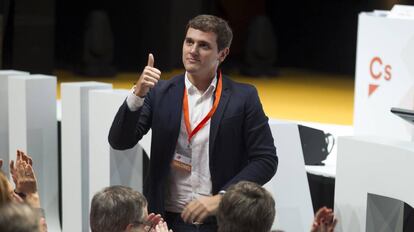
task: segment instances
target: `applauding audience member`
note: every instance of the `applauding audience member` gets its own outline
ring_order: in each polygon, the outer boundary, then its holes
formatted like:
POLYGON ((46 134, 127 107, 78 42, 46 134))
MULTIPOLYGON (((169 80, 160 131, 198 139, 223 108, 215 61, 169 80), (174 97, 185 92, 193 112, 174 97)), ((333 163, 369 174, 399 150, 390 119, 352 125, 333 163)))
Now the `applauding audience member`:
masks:
POLYGON ((314 219, 312 226, 311 232, 333 232, 335 227, 337 223, 337 219, 335 217, 334 219, 334 215, 333 210, 326 207, 321 207, 317 212, 314 219))
POLYGON ((0 206, 7 203, 11 202, 13 190, 6 176, 0 170, 0 206))
POLYGON ((139 231, 168 232, 167 224, 163 221, 160 215, 152 214, 148 215, 147 208, 147 200, 142 194, 129 187, 121 186, 113 186, 102 189, 103 190, 95 194, 91 202, 90 221, 90 225, 92 232, 124 232, 139 231))
MULTIPOLYGON (((0 190, 1 194, 0 198, 0 205, 2 205, 10 202, 17 203, 25 203, 32 207, 37 216, 36 218, 39 222, 42 232, 47 232, 47 227, 43 209, 41 209, 40 203, 40 199, 39 195, 37 191, 37 181, 33 167, 33 162, 30 156, 25 154, 23 151, 17 150, 16 157, 16 161, 11 160, 10 165, 10 173, 14 182, 15 186, 14 191, 12 185, 4 174, 0 171, 0 190)), ((2 166, 4 161, 0 160, 0 169, 2 166)))
POLYGON ((25 204, 18 204, 11 202, 1 205, 0 208, 0 231, 3 232, 42 232, 44 231, 40 223, 39 217, 31 207, 25 204))
POLYGON ((230 187, 223 196, 219 205, 217 216, 218 226, 218 232, 249 232, 253 231, 258 232, 270 232, 276 213, 274 200, 269 192, 261 186, 252 182, 242 181, 230 187))
MULTIPOLYGON (((261 186, 255 183, 246 181, 242 181, 230 187, 223 196, 219 206, 217 216, 219 232, 248 232, 252 231, 259 232, 270 232, 276 214, 275 209, 275 201, 269 192, 261 186)), ((333 232, 337 222, 331 209, 323 207, 316 214, 311 230, 311 232, 333 232)))
POLYGON ((28 204, 34 208, 40 209, 40 200, 39 195, 37 189, 37 180, 33 168, 33 162, 30 156, 26 155, 23 151, 17 150, 16 159, 16 163, 11 159, 10 166, 10 171, 13 181, 15 184, 15 188, 14 192, 18 195, 28 204))

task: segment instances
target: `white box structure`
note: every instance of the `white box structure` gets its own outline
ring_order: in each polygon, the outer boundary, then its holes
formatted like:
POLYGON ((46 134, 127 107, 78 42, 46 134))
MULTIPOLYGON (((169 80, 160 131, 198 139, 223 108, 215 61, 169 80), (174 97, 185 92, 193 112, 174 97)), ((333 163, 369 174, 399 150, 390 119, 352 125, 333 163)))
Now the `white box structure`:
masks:
POLYGON ((96 89, 112 89, 112 84, 97 82, 76 82, 72 83, 61 83, 62 118, 61 124, 62 148, 61 166, 62 182, 62 232, 83 231, 89 231, 89 221, 87 221, 89 210, 89 138, 89 91, 96 89))
MULTIPOLYGON (((106 187, 114 185, 122 185, 129 186, 138 191, 142 192, 143 176, 142 154, 143 154, 141 146, 138 145, 131 149, 123 151, 113 150, 110 146, 108 140, 108 135, 110 127, 117 111, 130 92, 129 90, 90 90, 89 105, 89 153, 90 157, 89 180, 89 192, 91 201, 94 194, 106 187)), ((149 141, 148 136, 152 136, 149 132, 141 141, 149 141)), ((143 147, 149 147, 147 144, 143 147)))
POLYGON ((279 161, 278 169, 275 176, 264 186, 274 197, 276 205, 276 218, 272 230, 276 229, 286 231, 308 231, 313 221, 313 210, 310 192, 307 177, 301 143, 298 127, 295 123, 272 120, 269 123, 275 144, 279 161))
POLYGON ((43 75, 32 75, 28 76, 10 76, 8 85, 9 89, 8 99, 9 119, 9 158, 15 159, 17 148, 25 151, 33 157, 34 167, 38 181, 38 188, 41 200, 41 206, 45 210, 47 217, 48 230, 52 232, 61 231, 60 225, 59 214, 58 170, 57 131, 56 104, 56 77, 43 75))
POLYGON ((413 130, 412 125, 402 120, 390 112, 391 107, 397 107, 410 109, 414 109, 414 29, 414 20, 410 19, 404 19, 390 18, 379 14, 371 13, 362 13, 359 16, 358 31, 356 69, 355 92, 354 119, 354 131, 355 135, 371 135, 411 141, 413 137, 413 130))
POLYGON ((344 232, 370 232, 385 231, 402 232, 403 214, 403 201, 413 207, 414 205, 414 187, 412 183, 414 176, 412 165, 414 162, 414 144, 411 142, 389 139, 382 137, 369 137, 357 136, 355 137, 340 137, 338 143, 337 173, 335 184, 335 214, 338 219, 338 224, 335 231, 344 232), (382 196, 385 200, 379 200, 382 196))
POLYGON ((9 159, 9 138, 8 105, 8 76, 25 75, 29 75, 29 73, 20 71, 10 70, 0 70, 0 159, 3 159, 4 163, 3 168, 2 168, 5 173, 9 173, 9 165, 8 167, 9 159))

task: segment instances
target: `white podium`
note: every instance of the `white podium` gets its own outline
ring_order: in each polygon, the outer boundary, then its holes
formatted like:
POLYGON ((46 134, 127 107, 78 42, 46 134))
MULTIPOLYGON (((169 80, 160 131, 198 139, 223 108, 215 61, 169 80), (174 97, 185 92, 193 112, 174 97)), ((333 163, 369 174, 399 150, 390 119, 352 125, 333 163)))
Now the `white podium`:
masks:
POLYGON ((62 149, 61 165, 62 185, 62 231, 66 232, 79 231, 89 232, 89 221, 87 220, 89 213, 89 139, 89 91, 95 89, 112 89, 112 85, 100 82, 75 82, 73 83, 61 83, 61 90, 62 114, 61 127, 62 149))
POLYGON ((9 76, 24 75, 29 75, 29 73, 20 71, 10 70, 0 70, 0 159, 3 159, 4 163, 3 168, 2 168, 5 173, 9 173, 9 164, 8 166, 9 160, 9 133, 8 110, 8 80, 9 76))
POLYGON ((17 148, 25 151, 33 157, 34 163, 34 169, 36 173, 38 181, 38 188, 41 200, 41 204, 46 213, 48 227, 48 231, 55 232, 60 231, 58 181, 57 129, 56 108, 56 77, 43 75, 13 76, 9 77, 8 89, 9 129, 9 157, 15 160, 17 148))
MULTIPOLYGON (((91 90, 89 98, 89 153, 90 157, 89 166, 89 199, 91 200, 95 193, 105 187, 115 185, 122 185, 129 186, 138 191, 142 192, 143 178, 142 153, 142 148, 138 145, 131 149, 123 151, 118 151, 111 148, 108 142, 108 133, 113 120, 118 109, 130 91, 128 90, 91 90)), ((149 132, 142 140, 149 141, 147 137, 151 134, 149 132)))
POLYGON ((355 135, 370 135, 381 136, 409 141, 413 139, 413 126, 402 120, 390 112, 391 107, 414 109, 414 20, 410 19, 404 19, 390 18, 380 14, 370 13, 363 13, 359 14, 358 29, 357 51, 356 68, 355 93, 354 120, 354 129, 355 135))
POLYGON ((338 218, 337 231, 368 232, 387 231, 398 232, 402 231, 403 202, 404 202, 414 207, 414 185, 411 183, 414 178, 413 166, 414 162, 414 143, 410 142, 388 139, 380 137, 340 137, 338 145, 337 170, 335 188, 335 213, 338 218))
POLYGON ((274 197, 276 205, 276 219, 272 228, 273 230, 277 229, 285 231, 298 232, 308 231, 313 221, 313 210, 311 198, 304 161, 299 132, 297 124, 283 121, 271 120, 269 123, 276 147, 279 160, 278 169, 275 176, 264 186, 274 197))

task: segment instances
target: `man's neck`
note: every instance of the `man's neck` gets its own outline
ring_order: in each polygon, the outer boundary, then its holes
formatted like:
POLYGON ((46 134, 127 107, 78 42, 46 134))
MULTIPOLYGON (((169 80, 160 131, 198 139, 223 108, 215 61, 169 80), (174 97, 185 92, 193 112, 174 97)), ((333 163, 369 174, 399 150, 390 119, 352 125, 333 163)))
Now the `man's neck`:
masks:
POLYGON ((215 73, 203 76, 194 75, 189 73, 187 73, 188 78, 191 83, 199 90, 203 92, 205 92, 210 85, 215 76, 215 73))

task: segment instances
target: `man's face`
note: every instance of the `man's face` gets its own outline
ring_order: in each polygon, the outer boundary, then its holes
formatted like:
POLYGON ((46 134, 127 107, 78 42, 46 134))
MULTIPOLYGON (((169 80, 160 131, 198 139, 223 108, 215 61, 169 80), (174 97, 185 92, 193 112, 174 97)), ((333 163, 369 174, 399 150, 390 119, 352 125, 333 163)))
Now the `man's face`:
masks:
POLYGON ((183 51, 182 58, 184 66, 187 72, 194 76, 207 77, 211 77, 216 71, 220 62, 224 61, 225 58, 228 53, 228 48, 223 49, 222 51, 218 51, 217 42, 217 35, 213 32, 204 32, 190 27, 187 32, 183 45, 183 51))

